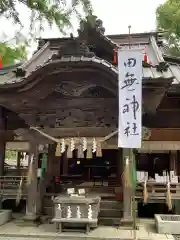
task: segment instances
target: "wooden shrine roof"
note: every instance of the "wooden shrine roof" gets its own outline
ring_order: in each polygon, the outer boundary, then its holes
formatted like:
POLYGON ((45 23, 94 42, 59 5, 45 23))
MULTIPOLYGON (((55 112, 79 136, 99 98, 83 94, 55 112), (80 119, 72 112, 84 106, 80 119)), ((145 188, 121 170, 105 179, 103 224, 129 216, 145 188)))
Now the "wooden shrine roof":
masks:
MULTIPOLYGON (((113 54, 113 48, 120 48, 124 49, 128 48, 128 34, 116 35, 111 35, 107 36, 101 33, 98 33, 87 44, 91 45, 96 44, 98 49, 101 46, 103 46, 104 51, 111 51, 111 55, 109 59, 104 59, 95 54, 90 56, 82 56, 74 54, 70 55, 63 56, 63 54, 60 54, 62 49, 70 42, 75 41, 78 39, 66 38, 52 39, 48 39, 40 40, 39 45, 39 50, 33 55, 31 59, 24 63, 19 64, 15 66, 4 68, 0 70, 0 89, 4 89, 12 87, 18 87, 25 84, 27 79, 33 78, 39 70, 41 68, 45 69, 47 67, 53 66, 53 62, 55 63, 57 60, 51 60, 56 55, 62 55, 58 57, 59 64, 64 65, 68 62, 70 62, 75 64, 79 61, 83 69, 83 64, 90 62, 96 65, 99 65, 99 69, 103 68, 107 68, 107 70, 113 74, 118 75, 117 67, 112 64, 113 54), (21 70, 19 75, 19 69, 21 70)), ((160 79, 173 79, 173 83, 176 84, 180 83, 180 63, 176 57, 178 63, 175 63, 176 59, 172 64, 170 59, 164 59, 164 53, 159 45, 162 44, 162 33, 150 32, 152 33, 131 34, 131 48, 139 48, 146 49, 150 64, 143 67, 143 80, 152 79, 152 83, 153 82, 160 79)))
MULTIPOLYGON (((114 114, 109 114, 109 109, 117 109, 118 89, 118 71, 117 66, 112 63, 113 57, 113 48, 120 48, 124 49, 128 47, 128 35, 116 35, 106 36, 100 32, 93 30, 94 31, 77 38, 44 39, 39 40, 39 46, 37 51, 29 61, 20 64, 16 66, 11 66, 0 70, 0 105, 18 114, 22 120, 24 118, 27 125, 42 126, 75 127, 100 126, 116 126, 117 122, 117 110, 114 114), (97 95, 91 92, 92 87, 96 88, 97 95)), ((161 33, 153 33, 131 34, 131 47, 134 48, 138 47, 142 49, 147 48, 147 54, 151 63, 143 63, 143 111, 149 114, 155 112, 172 83, 177 83, 173 86, 180 86, 180 62, 164 57, 165 55, 160 47, 162 44, 161 33)), ((148 118, 148 123, 152 123, 152 119, 148 118)), ((170 103, 168 108, 173 108, 170 103)))
MULTIPOLYGON (((79 65, 83 67, 86 63, 92 63, 97 66, 101 69, 108 70, 113 75, 117 78, 118 76, 118 68, 107 61, 99 58, 95 56, 90 57, 70 56, 66 56, 54 61, 45 62, 41 65, 30 66, 27 66, 26 71, 27 69, 25 76, 21 77, 16 77, 16 68, 11 68, 6 72, 5 73, 4 69, 0 70, 0 87, 6 88, 19 86, 22 83, 38 74, 40 69, 46 70, 44 69, 49 66, 54 64, 56 65, 58 60, 58 63, 65 66, 68 62, 71 63, 75 63, 77 66, 77 62, 79 62, 79 65)), ((153 79, 151 80, 166 79, 174 79, 174 83, 179 83, 180 81, 180 67, 179 65, 171 64, 167 70, 165 71, 157 71, 157 67, 155 66, 147 67, 143 67, 143 79, 146 80, 153 79)))
MULTIPOLYGON (((111 129, 116 129, 118 121, 118 71, 117 66, 113 64, 113 48, 120 48, 124 49, 129 47, 127 34, 121 35, 111 35, 107 36, 97 30, 92 30, 89 34, 80 35, 76 38, 43 39, 39 40, 39 48, 29 61, 4 68, 0 70, 0 106, 3 106, 6 110, 7 129, 12 130, 20 128, 29 128, 26 126, 35 126, 43 128, 49 132, 53 132, 54 137, 62 134, 62 129, 66 129, 64 135, 72 135, 73 129, 82 128, 85 134, 95 136, 91 129, 87 129, 88 127, 101 128, 97 134, 103 133, 103 128, 111 129), (61 129, 58 133, 57 129, 61 129)), ((146 49, 149 60, 148 64, 143 62, 143 125, 150 127, 180 127, 179 97, 180 89, 180 59, 166 56, 166 52, 164 52, 161 33, 151 32, 152 33, 131 34, 131 48, 137 48, 146 49), (173 88, 173 95, 169 90, 173 88)))

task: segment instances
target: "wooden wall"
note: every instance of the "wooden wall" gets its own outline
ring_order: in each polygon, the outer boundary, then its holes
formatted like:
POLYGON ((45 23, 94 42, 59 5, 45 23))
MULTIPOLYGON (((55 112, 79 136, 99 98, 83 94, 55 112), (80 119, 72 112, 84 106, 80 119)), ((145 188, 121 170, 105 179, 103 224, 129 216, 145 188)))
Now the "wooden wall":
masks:
POLYGON ((149 140, 152 141, 180 141, 180 129, 173 129, 169 128, 159 129, 153 128, 155 129, 151 129, 151 136, 149 140))

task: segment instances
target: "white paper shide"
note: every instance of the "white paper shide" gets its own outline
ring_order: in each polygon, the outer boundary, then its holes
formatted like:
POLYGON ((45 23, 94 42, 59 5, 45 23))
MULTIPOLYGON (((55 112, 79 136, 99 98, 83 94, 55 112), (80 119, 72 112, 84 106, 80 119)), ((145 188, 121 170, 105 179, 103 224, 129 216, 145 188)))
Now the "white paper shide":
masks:
POLYGON ((142 117, 142 50, 138 49, 130 49, 128 50, 118 51, 118 60, 119 82, 119 122, 118 143, 118 147, 127 148, 141 148, 141 139, 142 117))

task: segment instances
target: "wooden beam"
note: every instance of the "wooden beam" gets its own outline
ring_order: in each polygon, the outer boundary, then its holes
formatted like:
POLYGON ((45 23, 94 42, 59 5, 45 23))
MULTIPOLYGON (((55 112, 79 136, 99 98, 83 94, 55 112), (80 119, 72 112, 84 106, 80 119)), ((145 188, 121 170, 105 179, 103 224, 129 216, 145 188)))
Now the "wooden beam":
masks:
POLYGON ((176 109, 174 110, 178 109, 176 110, 180 109, 180 97, 175 96, 177 97, 175 97, 165 96, 162 101, 159 107, 160 110, 167 110, 176 109))
MULTIPOLYGON (((47 128, 41 129, 43 132, 51 136, 58 138, 78 137, 104 137, 116 130, 116 128, 112 128, 94 127, 79 127, 75 128, 47 128)), ((33 136, 35 137, 44 138, 42 135, 37 132, 34 131, 34 130, 30 130, 32 131, 27 132, 27 136, 31 134, 35 135, 33 136)))
POLYGON ((143 116, 143 125, 150 128, 180 128, 180 111, 175 111, 171 112, 167 111, 158 111, 157 113, 153 115, 149 115, 147 114, 143 116))
MULTIPOLYGON (((78 98, 73 98, 73 97, 70 99, 65 99, 57 98, 47 99, 37 102, 38 106, 37 108, 41 113, 41 111, 45 113, 50 110, 52 111, 56 111, 57 109, 61 110, 66 109, 66 110, 76 108, 83 108, 87 110, 88 112, 88 108, 93 109, 101 108, 105 106, 107 107, 114 106, 118 106, 118 98, 78 98)), ((32 110, 31 104, 29 108, 28 105, 27 103, 27 105, 21 108, 19 108, 18 112, 25 113, 29 113, 34 112, 34 107, 32 110)))
MULTIPOLYGON (((180 128, 178 129, 158 129, 154 128, 152 129, 151 130, 151 135, 148 141, 144 141, 142 149, 147 148, 147 144, 151 145, 150 149, 155 144, 159 146, 164 144, 163 143, 164 141, 165 147, 169 150, 173 150, 165 146, 170 146, 177 145, 174 147, 180 146, 180 128)), ((28 151, 29 147, 29 143, 28 142, 24 142, 25 140, 27 141, 32 140, 32 137, 36 138, 37 142, 41 144, 50 143, 54 143, 37 132, 27 131, 27 135, 23 135, 23 139, 24 141, 19 141, 9 142, 7 144, 7 148, 10 149, 19 149, 22 151, 28 151)), ((116 129, 109 128, 105 129, 106 128, 87 128, 89 129, 78 128, 77 130, 81 133, 83 134, 78 136, 82 136, 91 137, 97 136, 95 137, 103 137, 111 132, 112 132, 116 129)), ((71 128, 72 129, 68 128, 69 129, 50 129, 42 130, 52 136, 52 132, 56 132, 57 137, 61 138, 72 137, 76 136, 78 135, 72 135, 75 134, 75 129, 71 128)), ((118 143, 117 138, 117 134, 102 144, 102 148, 105 149, 117 149, 118 143)))

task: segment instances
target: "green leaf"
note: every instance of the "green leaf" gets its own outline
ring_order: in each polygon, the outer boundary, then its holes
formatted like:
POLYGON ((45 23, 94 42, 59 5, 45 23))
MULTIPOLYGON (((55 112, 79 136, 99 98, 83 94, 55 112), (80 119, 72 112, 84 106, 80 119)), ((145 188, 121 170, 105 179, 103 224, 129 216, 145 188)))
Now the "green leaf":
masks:
POLYGON ((157 8, 156 12, 157 28, 160 30, 166 31, 166 39, 169 46, 170 47, 168 53, 173 55, 180 56, 180 40, 179 42, 180 36, 180 1, 178 0, 168 0, 163 4, 162 4, 157 8))
POLYGON ((10 65, 16 63, 18 61, 25 60, 27 57, 27 51, 26 46, 27 45, 23 44, 19 46, 11 46, 6 43, 0 43, 0 55, 2 58, 4 67, 6 65, 10 65))
MULTIPOLYGON (((0 0, 0 17, 4 16, 8 19, 12 20, 15 24, 19 24, 22 28, 24 26, 19 16, 18 7, 17 9, 16 3, 24 4, 31 10, 30 25, 30 36, 33 40, 37 31, 37 29, 42 32, 44 23, 46 20, 50 26, 56 25, 59 29, 59 31, 65 34, 65 29, 72 26, 71 17, 74 13, 79 21, 80 21, 84 18, 88 19, 87 16, 91 16, 93 12, 91 2, 90 0, 72 0, 70 5, 68 0, 16 0, 18 1, 10 0, 0 0)), ((20 61, 26 59, 27 55, 27 45, 26 43, 16 46, 12 46, 7 43, 0 43, 0 54, 3 58, 3 65, 7 65, 15 63, 16 61, 20 61)), ((91 20, 89 17, 89 21, 91 20)))
POLYGON ((71 17, 74 12, 79 20, 79 15, 83 16, 92 15, 93 12, 91 2, 90 0, 71 0, 71 4, 70 5, 68 0, 16 0, 18 1, 10 0, 0 0, 0 16, 4 16, 9 19, 13 20, 13 22, 22 26, 23 26, 23 24, 20 19, 19 17, 19 13, 15 3, 22 3, 26 5, 32 12, 31 17, 31 33, 35 28, 35 24, 39 23, 40 25, 40 29, 43 29, 44 20, 48 22, 49 26, 51 26, 54 24, 58 27, 60 31, 64 33, 65 26, 66 27, 72 27, 71 18, 71 17), (81 9, 83 9, 83 13, 81 13, 80 15, 81 9))

